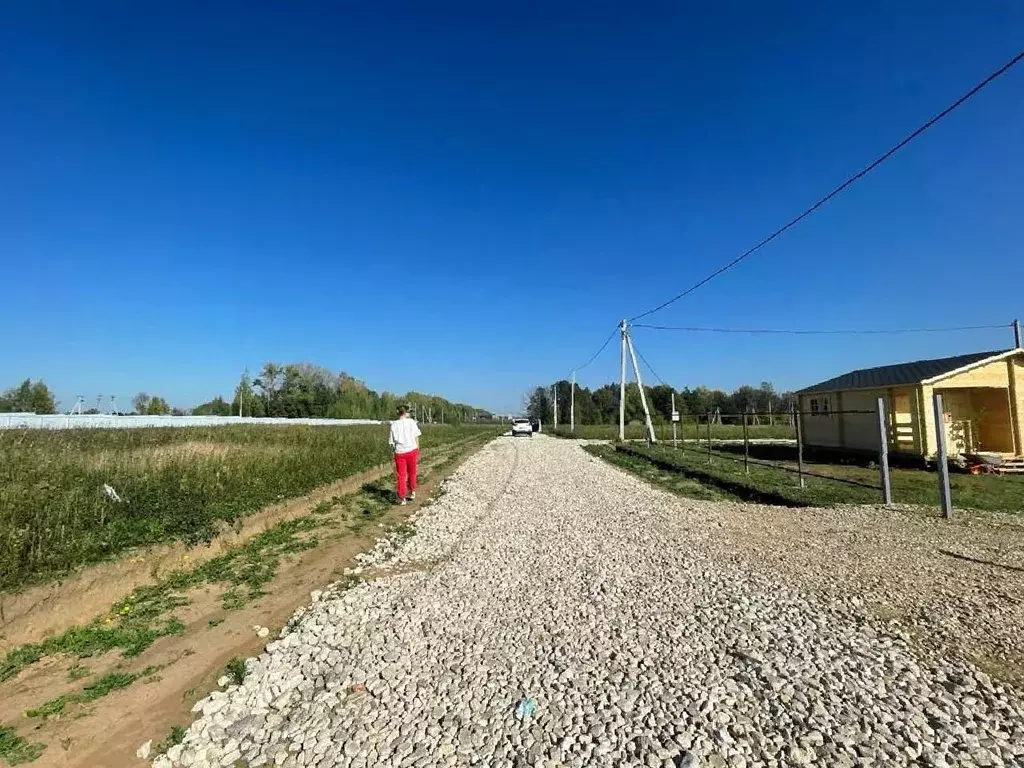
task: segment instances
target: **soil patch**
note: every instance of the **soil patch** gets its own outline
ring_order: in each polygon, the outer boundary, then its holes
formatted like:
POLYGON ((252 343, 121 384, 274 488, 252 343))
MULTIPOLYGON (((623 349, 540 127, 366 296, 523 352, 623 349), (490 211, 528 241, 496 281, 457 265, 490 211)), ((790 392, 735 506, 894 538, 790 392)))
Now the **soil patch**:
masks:
POLYGON ((14 594, 0 594, 0 654, 10 648, 87 621, 104 612, 115 602, 136 587, 150 583, 172 570, 209 560, 283 521, 307 514, 311 506, 331 498, 356 492, 365 484, 381 478, 391 471, 390 465, 382 465, 317 489, 310 494, 281 502, 240 519, 235 526, 225 528, 209 543, 191 547, 183 543, 158 545, 123 555, 118 560, 87 567, 59 582, 31 587, 14 594))
MULTIPOLYGON (((356 565, 355 555, 371 548, 383 529, 403 523, 413 511, 430 502, 431 493, 485 440, 471 439, 435 450, 423 463, 420 500, 404 507, 392 506, 370 524, 345 526, 317 532, 319 545, 281 561, 276 576, 260 597, 236 610, 224 610, 222 587, 210 583, 188 593, 190 603, 174 613, 186 625, 182 634, 160 638, 137 658, 126 660, 117 651, 86 659, 57 656, 44 658, 4 684, 4 699, 0 707, 0 724, 15 726, 18 734, 27 740, 47 745, 33 767, 118 768, 148 764, 134 754, 142 743, 152 738, 154 746, 166 738, 173 726, 187 726, 192 720, 191 706, 213 689, 231 658, 257 656, 299 606, 309 604, 311 592, 343 578, 343 569, 356 565), (131 685, 88 703, 70 702, 58 716, 27 718, 24 712, 54 698, 83 690, 81 686, 112 672, 132 675, 150 670, 131 685), (269 627, 270 637, 259 638, 255 627, 269 627), (87 679, 74 679, 85 671, 87 679)), ((195 557, 210 557, 278 522, 310 514, 318 503, 349 493, 379 495, 379 489, 361 486, 388 473, 386 467, 324 487, 307 496, 270 508, 247 519, 241 529, 219 538, 211 547, 162 553, 165 563, 178 565, 179 551, 195 557)), ((51 619, 50 626, 63 628, 74 622, 66 617, 76 615, 87 621, 127 594, 134 585, 152 582, 148 563, 112 563, 101 567, 103 575, 83 572, 76 577, 78 599, 90 601, 91 608, 78 610, 54 587, 50 605, 66 606, 62 623, 51 619), (104 595, 101 599, 88 592, 90 582, 104 595)), ((20 632, 47 622, 32 624, 25 618, 20 632)), ((40 635, 24 635, 33 641, 40 635)))

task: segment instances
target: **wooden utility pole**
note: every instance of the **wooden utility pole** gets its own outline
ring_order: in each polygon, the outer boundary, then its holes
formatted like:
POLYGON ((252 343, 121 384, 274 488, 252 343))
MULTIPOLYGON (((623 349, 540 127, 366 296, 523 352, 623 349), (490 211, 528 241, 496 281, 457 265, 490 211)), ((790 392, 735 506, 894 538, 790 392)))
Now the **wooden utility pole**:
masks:
POLYGON ((627 348, 626 335, 627 321, 623 319, 620 325, 621 338, 620 345, 620 391, 619 414, 619 440, 625 442, 625 407, 626 385, 626 346, 627 348))
POLYGON ((625 337, 629 351, 640 395, 642 405, 645 415, 645 423, 649 441, 651 444, 656 443, 656 438, 650 413, 642 381, 642 378, 635 351, 631 338, 627 333, 625 337))

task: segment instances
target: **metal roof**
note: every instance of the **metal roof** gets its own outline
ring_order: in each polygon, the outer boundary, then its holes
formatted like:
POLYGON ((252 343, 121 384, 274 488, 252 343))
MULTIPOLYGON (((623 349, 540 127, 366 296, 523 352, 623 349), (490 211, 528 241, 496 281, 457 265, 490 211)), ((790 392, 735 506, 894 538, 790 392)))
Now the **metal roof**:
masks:
POLYGON ((997 357, 1016 350, 1000 350, 961 355, 945 358, 917 361, 852 371, 798 391, 797 394, 863 389, 870 389, 915 384, 944 375, 987 359, 997 357))

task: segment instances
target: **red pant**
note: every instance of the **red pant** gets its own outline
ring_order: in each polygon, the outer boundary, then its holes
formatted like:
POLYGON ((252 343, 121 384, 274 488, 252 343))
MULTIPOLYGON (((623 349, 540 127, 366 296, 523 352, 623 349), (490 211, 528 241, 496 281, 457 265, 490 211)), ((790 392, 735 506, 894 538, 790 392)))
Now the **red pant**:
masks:
POLYGON ((417 486, 417 464, 419 456, 419 448, 415 450, 399 454, 395 454, 395 463, 397 479, 397 492, 400 499, 406 498, 406 485, 408 480, 409 489, 414 493, 417 486))

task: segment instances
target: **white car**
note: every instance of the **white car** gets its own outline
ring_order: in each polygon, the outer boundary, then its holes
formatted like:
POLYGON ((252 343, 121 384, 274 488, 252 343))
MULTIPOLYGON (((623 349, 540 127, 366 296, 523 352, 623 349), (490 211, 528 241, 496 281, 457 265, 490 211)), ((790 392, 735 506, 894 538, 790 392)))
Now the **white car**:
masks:
POLYGON ((517 418, 512 420, 511 429, 511 433, 513 437, 523 435, 532 437, 533 433, 533 428, 529 419, 523 418, 517 418))

